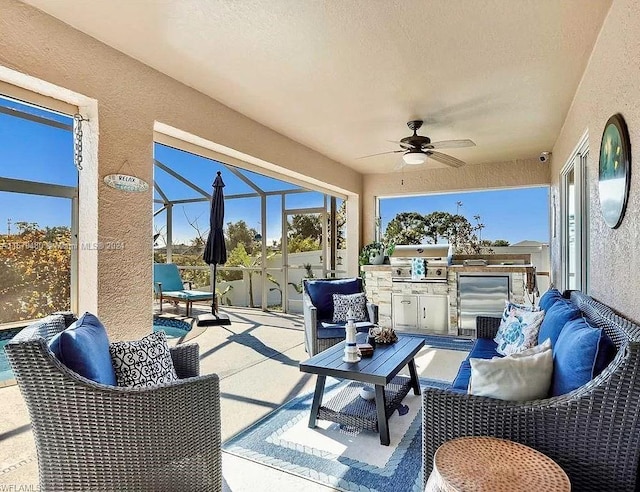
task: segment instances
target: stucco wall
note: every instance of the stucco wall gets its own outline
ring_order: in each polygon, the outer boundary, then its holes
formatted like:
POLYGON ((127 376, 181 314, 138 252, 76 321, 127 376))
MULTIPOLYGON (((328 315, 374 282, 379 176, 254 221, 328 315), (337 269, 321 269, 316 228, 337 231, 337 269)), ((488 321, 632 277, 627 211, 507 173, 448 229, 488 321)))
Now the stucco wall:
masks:
MULTIPOLYGON (((589 294, 636 321, 640 321, 640 304, 637 300, 640 286, 640 250, 638 243, 640 235, 640 82, 640 4, 637 0, 615 0, 605 21, 565 122, 553 150, 552 181, 552 193, 558 194, 560 171, 586 129, 589 133, 588 191, 590 215, 589 222, 589 294), (618 229, 612 230, 604 223, 600 209, 597 179, 601 136, 607 119, 615 113, 621 113, 625 118, 630 134, 632 154, 632 168, 629 199, 624 220, 618 229)), ((560 279, 560 235, 551 243, 554 277, 560 279)))
POLYGON ((443 168, 410 172, 405 168, 404 172, 398 171, 390 175, 376 174, 365 175, 363 182, 363 239, 365 244, 373 239, 375 224, 375 209, 376 197, 385 196, 394 196, 479 190, 548 185, 550 181, 549 165, 540 163, 537 159, 525 159, 513 161, 488 163, 476 165, 470 165, 457 169, 443 168))
POLYGON ((328 183, 348 194, 360 194, 362 180, 360 174, 255 122, 202 94, 138 62, 45 14, 15 0, 1 0, 0 5, 0 65, 54 84, 97 101, 99 129, 97 159, 97 169, 88 169, 86 173, 98 178, 97 190, 91 193, 81 190, 82 203, 80 213, 81 238, 125 242, 124 250, 102 250, 91 253, 81 253, 79 309, 95 309, 114 339, 131 339, 151 331, 152 236, 151 192, 139 194, 118 192, 102 184, 103 176, 120 171, 124 162, 128 161, 127 169, 150 183, 153 178, 152 149, 154 122, 158 121, 281 167, 328 183))

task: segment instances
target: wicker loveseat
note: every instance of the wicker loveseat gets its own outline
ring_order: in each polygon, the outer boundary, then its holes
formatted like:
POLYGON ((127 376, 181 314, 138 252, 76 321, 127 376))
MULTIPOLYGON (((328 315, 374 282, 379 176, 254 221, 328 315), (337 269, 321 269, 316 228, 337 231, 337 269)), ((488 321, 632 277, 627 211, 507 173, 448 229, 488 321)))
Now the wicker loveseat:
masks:
MULTIPOLYGON (((171 355, 179 380, 149 388, 124 388, 95 383, 70 370, 58 360, 48 348, 47 342, 57 333, 47 323, 35 323, 20 332, 6 347, 8 358, 29 411, 38 455, 40 491, 151 491, 168 490, 219 491, 222 487, 219 382, 217 375, 199 376, 199 350, 196 344, 179 345, 171 349, 171 355)), ((67 313, 65 321, 68 327, 75 318, 67 313)))
MULTIPOLYGON (((574 491, 636 491, 638 466, 640 453, 640 327, 618 315, 605 305, 579 292, 573 291, 563 294, 579 307, 584 317, 594 324, 604 329, 616 345, 617 353, 614 359, 602 373, 585 385, 567 394, 543 400, 516 402, 467 395, 452 391, 429 388, 425 389, 423 397, 423 468, 425 482, 431 472, 434 453, 439 446, 450 439, 465 436, 493 436, 522 443, 540 451, 552 458, 567 472, 574 491)), ((478 317, 478 337, 491 338, 495 335, 501 319, 478 317)))

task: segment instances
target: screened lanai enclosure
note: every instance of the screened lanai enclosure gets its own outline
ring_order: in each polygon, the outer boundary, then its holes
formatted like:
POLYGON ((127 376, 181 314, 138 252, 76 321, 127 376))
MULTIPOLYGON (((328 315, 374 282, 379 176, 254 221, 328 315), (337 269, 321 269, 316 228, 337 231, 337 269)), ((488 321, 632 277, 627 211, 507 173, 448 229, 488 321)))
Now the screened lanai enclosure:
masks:
POLYGON ((302 278, 342 277, 347 274, 345 197, 333 196, 219 161, 155 142, 154 151, 154 261, 158 263, 174 263, 178 265, 183 281, 192 283, 192 289, 211 291, 211 268, 201 259, 209 228, 209 203, 216 171, 220 171, 224 182, 225 220, 224 232, 228 258, 226 264, 218 266, 216 291, 221 305, 253 307, 265 310, 281 310, 285 312, 302 312, 302 278))

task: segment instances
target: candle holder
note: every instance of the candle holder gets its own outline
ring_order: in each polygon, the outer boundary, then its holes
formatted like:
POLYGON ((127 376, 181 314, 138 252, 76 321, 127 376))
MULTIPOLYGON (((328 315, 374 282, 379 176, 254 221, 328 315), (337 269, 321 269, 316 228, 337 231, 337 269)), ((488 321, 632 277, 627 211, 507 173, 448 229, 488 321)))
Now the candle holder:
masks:
POLYGON ((346 338, 344 352, 343 361, 349 363, 357 363, 362 359, 357 348, 356 335, 356 330, 353 313, 350 308, 347 313, 346 334, 346 338))

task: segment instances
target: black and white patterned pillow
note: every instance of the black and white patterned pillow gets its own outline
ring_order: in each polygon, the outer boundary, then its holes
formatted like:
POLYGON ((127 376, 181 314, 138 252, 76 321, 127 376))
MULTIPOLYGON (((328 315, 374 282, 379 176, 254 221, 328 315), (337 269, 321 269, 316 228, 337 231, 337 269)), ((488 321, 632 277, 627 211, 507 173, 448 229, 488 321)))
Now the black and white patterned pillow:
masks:
POLYGON ((365 293, 350 294, 333 294, 333 304, 334 310, 333 319, 333 323, 346 322, 349 309, 351 308, 354 321, 367 321, 368 319, 366 307, 366 300, 365 293))
POLYGON ((165 333, 161 331, 146 336, 140 340, 127 342, 114 342, 110 344, 109 350, 116 377, 117 385, 128 387, 147 387, 178 380, 169 349, 165 333))

